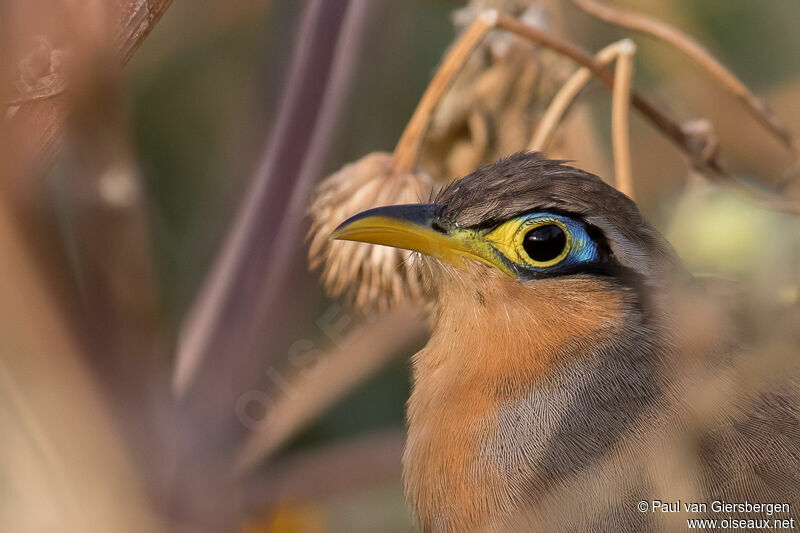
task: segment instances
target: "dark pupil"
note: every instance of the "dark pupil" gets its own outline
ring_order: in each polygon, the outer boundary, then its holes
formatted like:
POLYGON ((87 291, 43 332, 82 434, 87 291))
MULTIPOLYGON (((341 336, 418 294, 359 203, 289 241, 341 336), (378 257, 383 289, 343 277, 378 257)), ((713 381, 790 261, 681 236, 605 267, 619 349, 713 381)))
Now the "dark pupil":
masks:
POLYGON ((527 254, 535 261, 540 262, 544 262, 552 260, 558 257, 563 251, 566 245, 566 236, 563 230, 558 226, 551 224, 536 227, 528 232, 525 236, 523 243, 523 247, 527 254))

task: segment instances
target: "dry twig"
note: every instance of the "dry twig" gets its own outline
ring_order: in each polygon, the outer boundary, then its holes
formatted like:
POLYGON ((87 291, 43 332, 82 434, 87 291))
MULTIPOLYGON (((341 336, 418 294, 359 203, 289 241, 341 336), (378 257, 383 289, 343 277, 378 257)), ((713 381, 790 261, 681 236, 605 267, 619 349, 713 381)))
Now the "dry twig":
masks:
MULTIPOLYGON (((436 106, 467 58, 488 31, 494 27, 506 30, 553 50, 569 58, 587 69, 610 89, 614 88, 614 74, 601 63, 592 58, 588 53, 575 45, 534 27, 525 24, 509 16, 499 13, 495 10, 488 10, 482 14, 462 36, 438 70, 412 116, 395 149, 395 169, 411 170, 415 163, 419 148, 436 106)), ((669 138, 687 153, 699 168, 717 173, 721 172, 718 162, 714 160, 701 160, 701 155, 696 148, 698 143, 687 135, 676 121, 667 116, 648 100, 636 91, 631 90, 631 102, 669 138)))
MULTIPOLYGON (((691 129, 681 127, 676 121, 660 110, 646 98, 632 88, 631 93, 631 103, 669 139, 679 147, 689 158, 695 168, 735 191, 753 199, 774 210, 800 215, 800 203, 779 195, 759 190, 731 178, 718 161, 717 151, 706 149, 712 139, 703 138, 693 134, 691 129)), ((577 63, 585 67, 604 83, 608 88, 613 89, 615 81, 613 73, 577 46, 540 30, 523 24, 512 18, 500 14, 497 21, 497 27, 505 29, 552 49, 572 59, 577 63)))
MULTIPOLYGON (((395 168, 412 169, 425 133, 437 104, 469 54, 492 27, 503 29, 560 53, 585 68, 612 90, 616 83, 614 74, 600 61, 593 58, 581 48, 567 41, 493 10, 488 10, 478 18, 462 37, 440 68, 423 96, 395 150, 395 168)), ((777 195, 755 190, 731 179, 718 161, 717 151, 705 149, 711 141, 707 139, 697 138, 697 134, 683 127, 635 89, 630 89, 628 101, 636 108, 657 128, 689 157, 694 167, 716 180, 723 180, 733 188, 742 192, 775 209, 790 212, 800 212, 800 207, 796 203, 777 195)), ((624 136, 627 128, 626 109, 623 105, 622 96, 616 96, 617 103, 614 124, 620 133, 616 136, 615 151, 616 159, 622 158, 622 178, 620 182, 627 191, 631 191, 630 164, 624 162, 626 150, 624 136)), ((621 80, 628 78, 627 62, 623 61, 621 80)))
POLYGON ((612 94, 612 140, 616 182, 616 188, 633 199, 633 183, 629 126, 630 116, 630 98, 634 61, 635 46, 632 41, 627 40, 621 42, 615 70, 615 82, 612 94))
POLYGON ((427 88, 405 128, 395 148, 394 153, 393 169, 398 173, 410 173, 414 169, 425 133, 430 124, 437 105, 464 64, 471 53, 491 28, 495 25, 498 15, 497 11, 490 10, 481 14, 461 36, 437 71, 427 88))
MULTIPOLYGON (((632 72, 626 66, 619 70, 619 64, 615 75, 615 87, 613 91, 614 102, 613 106, 612 127, 617 170, 616 182, 619 189, 630 196, 632 195, 632 182, 628 126, 630 101, 630 80, 632 72)), ((591 71, 582 66, 566 81, 550 103, 535 132, 528 148, 532 151, 544 151, 550 143, 553 135, 570 105, 574 102, 580 92, 592 77, 591 71)), ((595 60, 602 65, 607 65, 614 60, 626 56, 626 62, 631 61, 635 46, 630 40, 626 39, 609 45, 595 55, 595 60)))
POLYGON ((764 101, 758 97, 734 74, 718 61, 697 41, 675 28, 663 22, 640 13, 609 6, 595 0, 572 0, 573 3, 588 13, 600 19, 615 25, 642 32, 663 40, 681 50, 711 75, 728 91, 740 100, 753 117, 786 146, 798 156, 800 156, 800 145, 790 130, 772 112, 764 101))
MULTIPOLYGON (((587 69, 610 89, 614 88, 614 74, 604 65, 597 61, 581 48, 569 42, 548 33, 521 23, 510 17, 499 15, 497 22, 497 27, 512 32, 566 56, 587 69)), ((676 121, 657 108, 654 104, 635 90, 631 90, 631 103, 666 136, 685 152, 699 169, 717 175, 723 173, 717 160, 703 160, 696 147, 696 142, 687 135, 676 121)))
MULTIPOLYGON (((581 91, 593 77, 591 71, 585 67, 581 67, 573 73, 561 87, 551 101, 538 124, 534 133, 528 145, 528 150, 546 152, 560 123, 569 108, 574 102, 581 91)), ((595 55, 595 60, 604 65, 608 64, 617 57, 620 42, 615 42, 603 49, 595 55)))

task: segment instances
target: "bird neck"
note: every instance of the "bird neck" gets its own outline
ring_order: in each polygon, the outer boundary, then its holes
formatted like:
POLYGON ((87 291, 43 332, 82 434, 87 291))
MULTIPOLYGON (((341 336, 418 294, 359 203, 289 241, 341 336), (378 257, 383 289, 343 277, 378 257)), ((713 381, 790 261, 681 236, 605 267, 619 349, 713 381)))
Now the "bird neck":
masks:
MULTIPOLYGON (((558 420, 581 404, 580 392, 593 385, 608 393, 608 397, 597 396, 597 402, 628 403, 625 397, 653 395, 645 378, 631 388, 625 376, 632 369, 624 364, 648 366, 655 356, 647 350, 654 345, 639 313, 635 291, 595 278, 555 278, 523 284, 484 268, 465 281, 463 273, 452 277, 454 284, 440 286, 435 329, 428 345, 413 358, 414 385, 408 408, 409 432, 403 467, 406 491, 424 531, 469 531, 490 529, 519 509, 519 501, 532 502, 554 479, 559 462, 553 454, 558 448, 558 420)), ((578 420, 574 434, 563 440, 581 447, 580 437, 590 435, 597 420, 578 420)), ((577 450, 559 450, 572 455, 577 450)))

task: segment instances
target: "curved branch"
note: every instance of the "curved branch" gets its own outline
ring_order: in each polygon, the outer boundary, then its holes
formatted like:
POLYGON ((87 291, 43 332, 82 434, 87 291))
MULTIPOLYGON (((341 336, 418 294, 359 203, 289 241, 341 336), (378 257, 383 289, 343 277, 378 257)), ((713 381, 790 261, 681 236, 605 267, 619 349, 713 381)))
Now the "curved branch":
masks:
POLYGON ((394 170, 399 173, 411 172, 415 166, 421 145, 437 105, 470 55, 486 34, 495 25, 498 15, 496 10, 489 10, 480 14, 472 24, 460 37, 438 69, 419 102, 411 118, 407 124, 394 150, 393 163, 394 170))
POLYGON ((252 433, 236 454, 233 470, 235 475, 242 477, 274 453, 301 429, 339 399, 356 384, 377 372, 406 347, 427 333, 427 324, 416 307, 406 306, 389 313, 378 315, 374 322, 362 326, 348 334, 337 347, 327 352, 322 352, 317 359, 317 367, 304 375, 300 372, 281 387, 289 394, 271 403, 272 407, 265 419, 252 433))
POLYGON ((626 40, 621 43, 615 69, 615 84, 612 94, 612 140, 615 169, 615 184, 618 190, 630 197, 633 198, 633 182, 630 139, 630 96, 634 64, 635 45, 632 41, 626 40))
MULTIPOLYGON (((497 27, 514 33, 555 51, 569 58, 587 69, 610 89, 614 88, 614 73, 604 65, 597 61, 583 49, 567 41, 536 28, 524 24, 511 17, 500 15, 497 22, 497 27)), ((717 159, 704 159, 697 149, 695 140, 686 133, 677 122, 659 109, 651 102, 636 90, 631 90, 631 103, 650 121, 690 157, 694 165, 706 172, 716 175, 724 174, 717 159)))
MULTIPOLYGON (((800 215, 800 203, 777 194, 761 191, 733 179, 729 175, 722 167, 717 158, 716 150, 706 150, 709 140, 692 133, 690 129, 683 128, 673 119, 659 109, 633 88, 630 93, 631 103, 657 128, 686 154, 696 169, 703 172, 713 179, 724 183, 736 191, 744 193, 772 209, 800 215)), ((524 24, 511 17, 499 15, 496 27, 505 29, 555 51, 570 58, 578 64, 586 68, 610 89, 614 87, 614 74, 579 47, 560 38, 524 24)))
MULTIPOLYGON (((636 45, 628 39, 623 39, 604 48, 593 57, 601 65, 607 65, 616 59, 615 86, 612 95, 612 132, 616 170, 616 185, 619 190, 631 197, 633 187, 628 126, 629 116, 632 69, 632 60, 636 45)), ((562 86, 550 103, 535 132, 528 146, 529 151, 544 151, 568 109, 588 82, 592 79, 592 74, 587 68, 583 67, 575 71, 562 86)))
POLYGON ((733 94, 745 107, 756 120, 796 155, 800 156, 800 145, 789 128, 778 119, 763 100, 758 97, 734 74, 718 61, 697 41, 675 28, 663 22, 640 13, 616 8, 594 0, 570 0, 578 7, 589 14, 609 23, 636 31, 642 32, 665 41, 683 52, 714 77, 724 89, 733 94))
MULTIPOLYGON (((562 86, 551 101, 538 125, 528 146, 529 151, 546 151, 558 126, 562 121, 567 111, 582 90, 593 77, 592 71, 582 66, 572 74, 562 86)), ((625 40, 610 44, 597 53, 594 57, 597 62, 605 66, 609 64, 618 57, 620 47, 625 40)))

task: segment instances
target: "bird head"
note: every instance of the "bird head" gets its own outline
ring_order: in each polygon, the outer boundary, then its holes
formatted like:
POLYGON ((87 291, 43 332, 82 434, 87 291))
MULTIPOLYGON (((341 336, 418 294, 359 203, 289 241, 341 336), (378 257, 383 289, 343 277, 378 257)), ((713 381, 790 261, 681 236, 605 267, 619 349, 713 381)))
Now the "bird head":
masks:
POLYGON ((430 259, 423 262, 434 287, 455 276, 462 281, 510 280, 529 286, 538 280, 559 278, 566 284, 572 278, 588 276, 656 286, 679 268, 671 247, 644 219, 633 201, 594 175, 545 158, 540 153, 515 154, 474 172, 444 187, 431 203, 379 207, 359 213, 345 221, 334 231, 331 238, 357 241, 402 248, 422 253, 430 259))
POLYGON ((576 473, 590 468, 628 432, 643 412, 656 402, 666 375, 659 370, 673 346, 672 329, 662 319, 677 312, 665 302, 686 275, 667 241, 643 218, 634 202, 595 176, 534 153, 518 153, 474 172, 444 187, 429 203, 381 207, 361 212, 342 223, 331 237, 403 248, 421 253, 422 275, 436 294, 438 303, 431 339, 413 359, 414 389, 408 405, 409 434, 404 459, 405 489, 424 530, 479 530, 514 506, 495 497, 512 492, 514 501, 532 501, 576 473), (440 495, 449 495, 445 506, 440 495))

